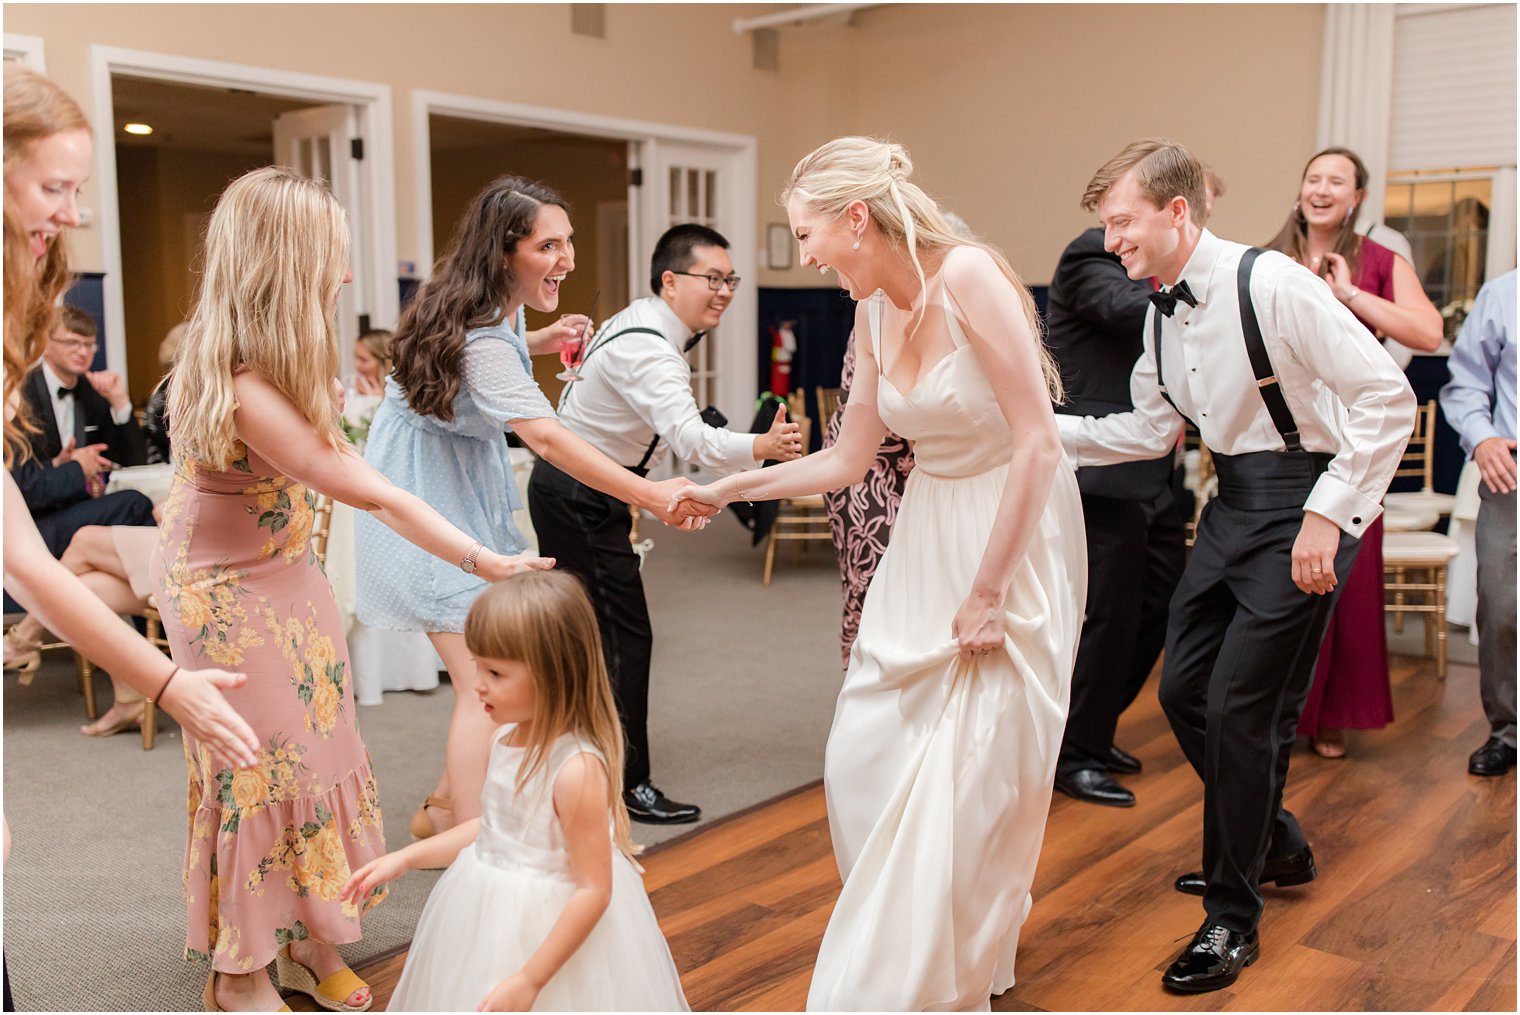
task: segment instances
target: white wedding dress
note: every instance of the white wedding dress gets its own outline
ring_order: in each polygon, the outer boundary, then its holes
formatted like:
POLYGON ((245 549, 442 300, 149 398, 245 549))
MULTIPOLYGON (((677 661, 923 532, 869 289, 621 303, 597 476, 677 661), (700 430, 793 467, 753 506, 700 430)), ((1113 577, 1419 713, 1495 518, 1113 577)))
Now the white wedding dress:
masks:
MULTIPOLYGON (((1013 438, 987 378, 950 311, 944 309, 955 350, 933 366, 907 396, 878 374, 877 408, 888 429, 914 441, 916 466, 907 484, 890 543, 870 585, 827 747, 825 786, 834 849, 844 885, 822 942, 808 998, 808 1010, 956 1010, 988 1008, 990 996, 1011 987, 1020 928, 1027 917, 1068 704, 1070 678, 1085 604, 1086 554, 1081 505, 1073 469, 1063 457, 1033 537, 1007 591, 1004 647, 961 664, 951 626, 981 564, 1007 478, 1013 438)), ((880 356, 881 294, 868 307, 872 347, 880 356)))

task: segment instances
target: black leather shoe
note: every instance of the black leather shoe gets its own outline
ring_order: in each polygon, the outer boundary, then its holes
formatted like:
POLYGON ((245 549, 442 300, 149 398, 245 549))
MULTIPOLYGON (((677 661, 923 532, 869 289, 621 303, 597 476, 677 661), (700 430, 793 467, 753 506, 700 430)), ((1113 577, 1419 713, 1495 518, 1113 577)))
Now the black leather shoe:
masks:
POLYGON ((1161 978, 1163 986, 1174 991, 1186 993, 1200 993, 1221 989, 1234 983, 1243 968, 1252 964, 1260 954, 1258 932, 1240 933, 1206 921, 1195 935, 1191 943, 1168 968, 1161 978))
POLYGON ((1485 744, 1470 756, 1468 769, 1470 774, 1485 777, 1500 776, 1507 773, 1515 766, 1517 759, 1516 748, 1505 744, 1496 737, 1491 737, 1485 744))
MULTIPOLYGON (((1268 857, 1265 861, 1259 883, 1288 887, 1309 883, 1317 878, 1317 870, 1311 848, 1306 845, 1302 850, 1279 857, 1268 857)), ((1202 872, 1191 872, 1177 878, 1173 886, 1178 892, 1200 896, 1205 894, 1206 880, 1202 872)))
POLYGON ((1111 745, 1106 765, 1108 771, 1121 774, 1139 774, 1143 768, 1139 759, 1114 745, 1111 745))
POLYGON ((701 812, 698 806, 671 801, 647 780, 623 792, 623 799, 632 820, 644 823, 659 824, 673 824, 694 822, 699 819, 701 812))
POLYGON ((1110 778, 1102 769, 1082 769, 1067 775, 1057 774, 1054 783, 1056 789, 1065 794, 1079 800, 1102 805, 1127 808, 1135 805, 1135 795, 1110 778))

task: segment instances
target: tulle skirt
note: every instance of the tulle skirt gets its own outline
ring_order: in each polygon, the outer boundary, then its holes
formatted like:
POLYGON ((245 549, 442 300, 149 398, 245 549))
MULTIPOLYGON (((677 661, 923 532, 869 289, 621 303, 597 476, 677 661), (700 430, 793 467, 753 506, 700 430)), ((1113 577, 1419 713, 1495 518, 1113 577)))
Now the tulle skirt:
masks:
MULTIPOLYGON (((493 987, 518 971, 543 942, 573 893, 574 885, 563 876, 480 856, 473 845, 464 849, 435 887, 420 918, 405 968, 388 1008, 392 1011, 475 1011, 493 987)), ((688 1011, 679 976, 636 868, 614 849, 612 898, 607 909, 584 943, 540 992, 533 1011, 688 1011)))

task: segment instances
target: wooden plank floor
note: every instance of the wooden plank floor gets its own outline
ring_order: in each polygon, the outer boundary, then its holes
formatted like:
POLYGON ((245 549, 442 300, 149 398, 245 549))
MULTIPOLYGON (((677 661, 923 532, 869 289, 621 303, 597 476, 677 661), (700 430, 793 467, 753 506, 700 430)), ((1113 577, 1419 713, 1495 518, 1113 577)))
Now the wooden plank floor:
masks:
MULTIPOLYGON (((1140 799, 1134 810, 1106 809, 1055 796, 1035 887, 1035 907, 1022 935, 1017 986, 992 1002, 995 1010, 1516 1010, 1516 778, 1480 779, 1466 775, 1466 757, 1486 736, 1474 667, 1453 664, 1448 682, 1440 685, 1426 660, 1393 658, 1397 722, 1383 731, 1350 735, 1350 758, 1331 762, 1297 750, 1288 786, 1288 805, 1301 819, 1316 852, 1321 878, 1302 889, 1269 889, 1262 925, 1263 957, 1229 990, 1187 998, 1163 992, 1158 975, 1203 919, 1200 901, 1171 890, 1173 876, 1197 865, 1201 805, 1199 783, 1177 749, 1151 688, 1123 720, 1118 741, 1144 761, 1145 775, 1124 779, 1140 799)), ((695 1010, 800 1010, 805 1001, 811 966, 838 889, 821 789, 816 785, 664 847, 647 858, 645 882, 695 1010)), ((400 974, 404 953, 362 969, 383 1006, 400 974)))

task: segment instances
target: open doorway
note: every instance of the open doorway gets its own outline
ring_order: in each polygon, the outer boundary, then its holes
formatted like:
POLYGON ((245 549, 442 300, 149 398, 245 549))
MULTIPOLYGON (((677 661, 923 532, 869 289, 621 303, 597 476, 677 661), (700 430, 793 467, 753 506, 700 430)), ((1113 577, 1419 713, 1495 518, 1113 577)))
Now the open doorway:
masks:
MULTIPOLYGON (((612 227, 598 231, 592 224, 597 216, 570 192, 579 246, 591 232, 598 243, 598 281, 604 286, 595 317, 603 319, 622 308, 608 301, 618 272, 607 266, 621 249, 627 269, 627 299, 647 293, 647 259, 661 233, 676 222, 698 221, 718 229, 730 242, 730 256, 740 277, 752 278, 756 263, 757 143, 753 137, 417 89, 412 95, 415 167, 413 176, 419 232, 419 268, 431 269, 434 236, 448 237, 458 211, 435 212, 433 173, 450 173, 446 153, 433 143, 433 125, 447 119, 514 130, 516 138, 574 139, 624 150, 627 243, 608 242, 612 227)), ((699 404, 713 404, 732 419, 748 419, 752 413, 756 388, 755 354, 757 307, 753 285, 738 289, 723 322, 688 358, 693 368, 693 390, 699 404)), ((562 189, 576 167, 573 152, 536 174, 562 189)), ((477 182, 511 171, 531 172, 508 150, 477 182)), ((577 274, 586 282, 587 255, 581 250, 577 274)), ((562 311, 586 310, 567 301, 562 311)), ((551 393, 560 390, 558 384, 544 384, 551 393)))
POLYGON ((126 370, 133 401, 145 403, 162 373, 157 348, 168 330, 188 317, 194 299, 200 251, 207 220, 226 184, 247 171, 275 162, 273 124, 279 115, 312 105, 308 102, 259 95, 245 90, 194 86, 116 75, 112 79, 115 121, 113 125, 122 244, 122 275, 126 370), (127 132, 128 124, 152 133, 127 132))
MULTIPOLYGON (((564 284, 559 305, 562 313, 592 313, 598 323, 628 305, 630 294, 628 183, 629 142, 538 128, 433 114, 429 121, 433 250, 442 253, 470 199, 492 180, 503 175, 516 175, 545 183, 561 193, 570 205, 575 235, 576 267, 564 284)), ((555 378, 561 367, 554 356, 535 358, 535 378, 552 402, 557 402, 563 382, 555 378)), ((528 309, 528 328, 535 329, 551 323, 552 317, 528 309)))
MULTIPOLYGON (((256 164, 279 162, 307 175, 327 178, 347 212, 353 236, 350 259, 354 282, 343 289, 338 323, 341 337, 354 338, 369 319, 379 326, 393 326, 398 313, 394 162, 390 88, 382 84, 167 54, 97 45, 90 47, 91 93, 98 124, 110 124, 114 135, 126 118, 116 116, 116 87, 131 80, 187 88, 204 115, 218 119, 233 96, 281 100, 287 109, 275 114, 272 151, 256 164)), ((110 368, 124 371, 133 393, 145 384, 128 366, 123 255, 122 205, 138 196, 117 182, 117 144, 95 146, 102 256, 102 342, 110 368)), ((351 341, 341 342, 342 370, 351 367, 351 341)), ((158 336, 133 335, 131 341, 141 349, 156 343, 158 336)), ((159 374, 155 360, 147 387, 159 374)))

